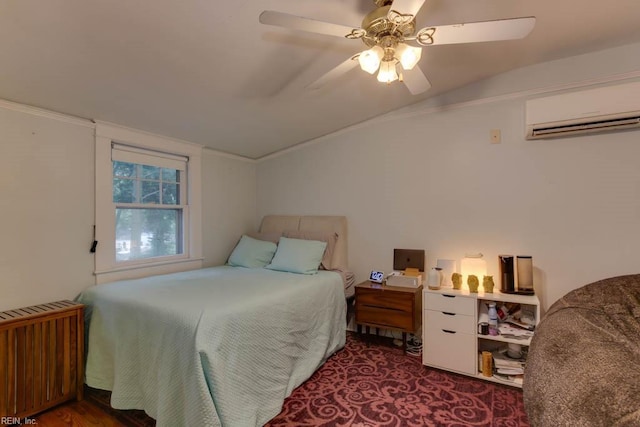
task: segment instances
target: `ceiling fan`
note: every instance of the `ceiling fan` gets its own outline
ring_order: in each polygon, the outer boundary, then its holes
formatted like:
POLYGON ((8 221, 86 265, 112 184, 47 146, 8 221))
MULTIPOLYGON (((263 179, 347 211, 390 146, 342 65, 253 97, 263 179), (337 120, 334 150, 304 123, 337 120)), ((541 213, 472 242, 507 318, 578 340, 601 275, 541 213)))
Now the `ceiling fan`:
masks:
POLYGON ((359 64, 362 69, 371 74, 378 72, 377 80, 388 84, 397 80, 403 81, 411 93, 416 95, 428 90, 431 86, 427 78, 417 65, 421 57, 422 46, 519 39, 528 35, 535 25, 535 17, 525 17, 439 26, 426 27, 416 30, 415 16, 426 0, 373 0, 377 8, 364 17, 361 27, 355 28, 269 10, 260 13, 259 21, 263 24, 351 39, 360 39, 369 49, 355 54, 307 87, 315 89, 340 76, 359 64))

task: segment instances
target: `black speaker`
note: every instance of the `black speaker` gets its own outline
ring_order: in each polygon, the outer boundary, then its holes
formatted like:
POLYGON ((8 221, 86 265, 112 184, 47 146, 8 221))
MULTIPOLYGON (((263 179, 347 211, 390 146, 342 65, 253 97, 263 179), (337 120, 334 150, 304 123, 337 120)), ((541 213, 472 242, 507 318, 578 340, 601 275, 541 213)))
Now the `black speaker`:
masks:
POLYGON ((504 293, 515 293, 514 257, 515 256, 509 255, 499 255, 500 274, 501 282, 501 286, 500 290, 504 293))

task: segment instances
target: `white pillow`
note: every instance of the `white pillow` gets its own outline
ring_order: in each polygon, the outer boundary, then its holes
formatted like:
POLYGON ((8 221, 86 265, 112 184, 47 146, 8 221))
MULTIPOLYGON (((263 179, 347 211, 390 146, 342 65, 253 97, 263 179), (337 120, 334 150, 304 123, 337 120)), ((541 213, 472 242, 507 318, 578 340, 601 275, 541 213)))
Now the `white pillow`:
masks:
POLYGON ((281 237, 275 254, 270 264, 265 267, 265 268, 274 270, 305 274, 316 274, 319 266, 322 260, 327 243, 321 241, 297 239, 281 237))
POLYGON ((259 240, 243 235, 231 254, 228 261, 228 265, 252 268, 261 268, 266 266, 272 259, 277 247, 276 243, 259 240))
POLYGON ((285 231, 283 235, 284 237, 308 240, 313 240, 326 242, 327 244, 320 267, 326 270, 332 270, 334 267, 332 263, 334 253, 338 238, 338 234, 334 232, 310 231, 293 230, 291 231, 285 231))

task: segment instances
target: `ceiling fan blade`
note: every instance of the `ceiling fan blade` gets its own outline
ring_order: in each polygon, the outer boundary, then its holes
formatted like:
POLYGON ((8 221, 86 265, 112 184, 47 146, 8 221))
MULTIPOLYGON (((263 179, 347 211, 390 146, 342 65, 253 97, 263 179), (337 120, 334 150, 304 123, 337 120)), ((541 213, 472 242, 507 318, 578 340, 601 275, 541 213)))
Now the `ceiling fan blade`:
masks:
POLYGON ((407 70, 403 71, 403 81, 409 90, 413 95, 417 95, 426 91, 432 86, 422 71, 417 65, 411 70, 407 70))
POLYGON ((416 34, 416 41, 423 45, 435 45, 465 43, 518 39, 523 38, 529 34, 535 25, 536 17, 524 17, 518 18, 458 24, 423 28, 416 34))
POLYGON ((415 16, 418 12, 425 2, 425 0, 394 0, 390 8, 390 14, 394 11, 399 14, 404 15, 410 15, 415 16))
POLYGON ((365 34, 364 30, 357 28, 315 20, 275 11, 265 10, 260 14, 259 19, 260 23, 268 25, 283 27, 291 29, 304 31, 339 37, 358 38, 365 34))
POLYGON ((325 74, 314 82, 307 86, 308 89, 318 89, 323 86, 327 83, 339 77, 359 65, 358 58, 360 54, 358 53, 343 62, 325 74))

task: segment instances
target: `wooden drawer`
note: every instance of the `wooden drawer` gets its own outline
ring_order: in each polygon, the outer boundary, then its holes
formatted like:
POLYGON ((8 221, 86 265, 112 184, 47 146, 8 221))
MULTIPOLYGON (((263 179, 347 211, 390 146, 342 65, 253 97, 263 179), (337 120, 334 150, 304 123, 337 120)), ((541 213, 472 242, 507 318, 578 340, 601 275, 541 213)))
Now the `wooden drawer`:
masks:
POLYGON ((403 292, 395 292, 391 290, 378 290, 360 289, 356 288, 356 301, 359 306, 380 307, 388 309, 392 309, 404 312, 411 312, 414 305, 414 294, 403 292))
POLYGON ((445 330, 468 334, 475 334, 476 324, 474 316, 465 315, 429 310, 425 310, 424 314, 425 316, 425 324, 437 329, 445 330))
POLYGON ((382 287, 375 286, 368 281, 357 285, 355 289, 355 320, 357 324, 384 328, 397 329, 407 332, 416 333, 422 324, 422 288, 382 287))
POLYGON ((425 331, 425 338, 423 344, 423 363, 427 365, 471 375, 477 375, 477 358, 475 348, 475 335, 456 332, 446 332, 427 323, 425 331))
POLYGON ((364 306, 359 306, 356 315, 356 322, 375 326, 379 326, 383 328, 387 327, 401 329, 410 332, 415 332, 414 327, 414 320, 411 312, 405 312, 398 310, 389 309, 378 307, 363 305, 364 306))
POLYGON ((462 296, 444 294, 427 292, 425 295, 425 309, 443 312, 474 316, 475 311, 476 299, 462 296))

